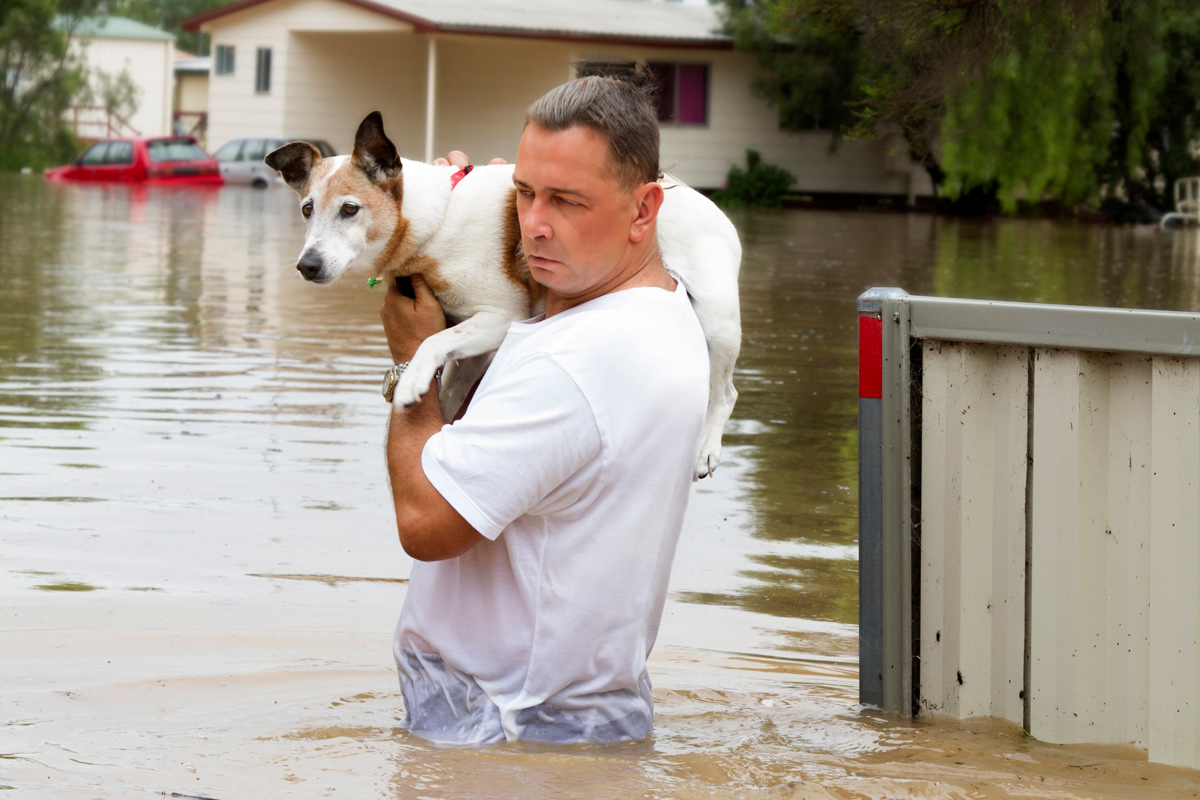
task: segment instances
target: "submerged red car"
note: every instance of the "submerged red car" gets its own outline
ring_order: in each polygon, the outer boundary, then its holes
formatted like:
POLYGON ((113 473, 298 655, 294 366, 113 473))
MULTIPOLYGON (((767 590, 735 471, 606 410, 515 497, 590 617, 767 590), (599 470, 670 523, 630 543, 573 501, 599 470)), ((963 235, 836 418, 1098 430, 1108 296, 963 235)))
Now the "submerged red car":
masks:
POLYGON ((102 140, 95 143, 69 164, 45 170, 45 178, 52 180, 95 182, 119 182, 187 185, 221 185, 223 181, 217 162, 191 137, 174 136, 153 138, 143 137, 102 140))

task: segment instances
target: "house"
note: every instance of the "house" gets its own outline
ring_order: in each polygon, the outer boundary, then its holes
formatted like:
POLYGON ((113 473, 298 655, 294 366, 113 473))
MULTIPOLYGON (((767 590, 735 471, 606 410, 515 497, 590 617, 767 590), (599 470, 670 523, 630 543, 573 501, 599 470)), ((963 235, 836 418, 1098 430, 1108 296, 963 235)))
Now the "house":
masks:
POLYGON ((213 66, 208 99, 208 144, 213 147, 240 136, 274 136, 327 139, 340 152, 349 152, 358 122, 371 110, 381 109, 389 135, 405 157, 427 159, 460 148, 481 161, 496 156, 514 160, 526 107, 544 92, 573 76, 571 62, 583 58, 631 58, 647 63, 663 78, 662 166, 698 189, 721 187, 732 164, 744 164, 746 149, 758 150, 766 162, 782 166, 797 176, 797 192, 913 196, 933 193, 926 173, 888 142, 841 142, 834 152, 827 132, 796 133, 779 130, 777 110, 749 91, 757 63, 752 55, 734 52, 728 38, 715 32, 719 24, 712 6, 659 0, 242 0, 185 21, 184 28, 211 34, 213 66))
POLYGON ((171 133, 174 39, 173 35, 131 19, 109 16, 81 19, 69 35, 69 47, 78 55, 89 72, 89 81, 93 97, 89 103, 71 108, 70 112, 76 135, 84 140, 118 136, 161 136, 171 133), (103 101, 103 79, 114 80, 124 75, 132 82, 135 107, 132 113, 126 115, 107 107, 103 101))
POLYGON ((209 75, 211 70, 211 58, 207 56, 197 56, 176 49, 174 64, 173 126, 176 133, 194 136, 204 144, 206 137, 209 75))

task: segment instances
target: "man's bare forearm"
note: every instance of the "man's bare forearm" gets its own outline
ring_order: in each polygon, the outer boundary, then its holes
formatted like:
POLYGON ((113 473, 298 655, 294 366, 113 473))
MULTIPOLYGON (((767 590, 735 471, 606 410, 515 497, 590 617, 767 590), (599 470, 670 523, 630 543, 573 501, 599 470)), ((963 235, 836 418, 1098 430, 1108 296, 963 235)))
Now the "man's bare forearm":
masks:
POLYGON ((428 440, 442 428, 444 420, 435 385, 431 385, 429 390, 417 404, 402 410, 393 410, 389 422, 386 451, 388 470, 400 539, 405 552, 416 560, 431 561, 452 558, 467 552, 483 539, 442 496, 426 477, 421 463, 422 453, 428 440))

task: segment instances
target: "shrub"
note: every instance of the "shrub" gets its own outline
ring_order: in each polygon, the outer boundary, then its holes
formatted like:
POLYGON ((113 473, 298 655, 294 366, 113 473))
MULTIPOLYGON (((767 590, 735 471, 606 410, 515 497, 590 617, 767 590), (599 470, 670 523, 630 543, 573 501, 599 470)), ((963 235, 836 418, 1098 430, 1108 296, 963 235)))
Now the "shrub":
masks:
POLYGON ((724 188, 713 193, 712 198, 717 203, 727 206, 760 206, 775 207, 781 204, 782 196, 796 179, 791 173, 780 167, 762 162, 760 154, 754 150, 746 150, 747 169, 743 171, 739 166, 734 165, 730 168, 724 188))

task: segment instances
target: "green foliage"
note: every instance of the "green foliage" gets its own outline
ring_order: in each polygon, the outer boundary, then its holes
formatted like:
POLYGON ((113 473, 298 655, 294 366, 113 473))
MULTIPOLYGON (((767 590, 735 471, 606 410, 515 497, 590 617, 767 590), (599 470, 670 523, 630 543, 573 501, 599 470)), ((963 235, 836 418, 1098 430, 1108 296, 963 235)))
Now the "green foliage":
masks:
POLYGON ((5 0, 0 6, 0 169, 47 166, 69 157, 75 149, 74 139, 64 120, 64 113, 86 88, 86 77, 83 67, 68 48, 68 36, 82 18, 95 13, 102 0, 5 0))
POLYGON ((867 137, 901 132, 913 157, 924 163, 935 183, 951 199, 993 193, 1006 211, 1048 199, 1067 206, 1096 204, 1101 196, 1119 196, 1168 208, 1173 179, 1196 172, 1198 164, 1190 146, 1200 135, 1200 7, 1191 0, 722 0, 726 31, 734 36, 736 47, 758 54, 764 74, 757 86, 780 107, 780 120, 791 130, 811 129, 813 120, 791 105, 840 106, 855 118, 853 124, 822 111, 818 127, 867 137), (843 74, 837 79, 810 69, 815 54, 840 43, 854 49, 855 57, 827 64, 843 74))
POLYGON ((995 182, 1002 208, 1013 212, 1021 199, 1051 198, 1068 206, 1093 203, 1104 190, 1137 196, 1136 182, 1149 153, 1145 143, 1163 91, 1169 61, 1161 43, 1174 6, 1173 0, 1142 0, 1137 3, 1110 2, 1104 12, 1085 19, 1083 29, 1073 32, 1068 49, 1059 48, 1064 38, 1049 39, 1025 23, 1014 25, 1015 42, 984 68, 983 79, 947 95, 941 134, 947 194, 954 196, 960 189, 995 182))
POLYGON ((861 38, 847 18, 836 10, 808 0, 724 0, 725 31, 733 37, 736 49, 757 54, 761 68, 752 89, 778 106, 780 126, 790 130, 829 130, 840 136, 857 123, 852 104, 862 96, 864 77, 870 66, 865 59, 861 38))
POLYGON ((762 162, 760 154, 753 150, 747 150, 747 169, 743 171, 738 165, 731 165, 724 188, 713 193, 712 200, 727 207, 752 206, 776 207, 781 204, 783 195, 795 180, 794 176, 783 168, 762 162))
MULTIPOLYGON (((1124 184, 1127 194, 1133 199, 1140 199, 1162 210, 1173 207, 1173 187, 1176 179, 1200 174, 1200 163, 1193 148, 1200 126, 1200 8, 1193 9, 1178 9, 1163 23, 1166 30, 1158 43, 1164 63, 1160 90, 1155 93, 1149 108, 1139 170, 1126 177, 1124 184)), ((1119 178, 1110 167, 1104 178, 1109 185, 1118 185, 1119 178)))
POLYGON ((126 68, 115 76, 97 69, 92 76, 95 89, 90 92, 94 101, 108 109, 119 119, 128 120, 137 110, 140 90, 126 68))
POLYGON ((128 17, 176 35, 176 46, 182 50, 198 54, 208 54, 209 46, 207 35, 182 30, 180 26, 183 21, 189 18, 228 4, 230 0, 111 0, 107 4, 109 15, 128 17))

